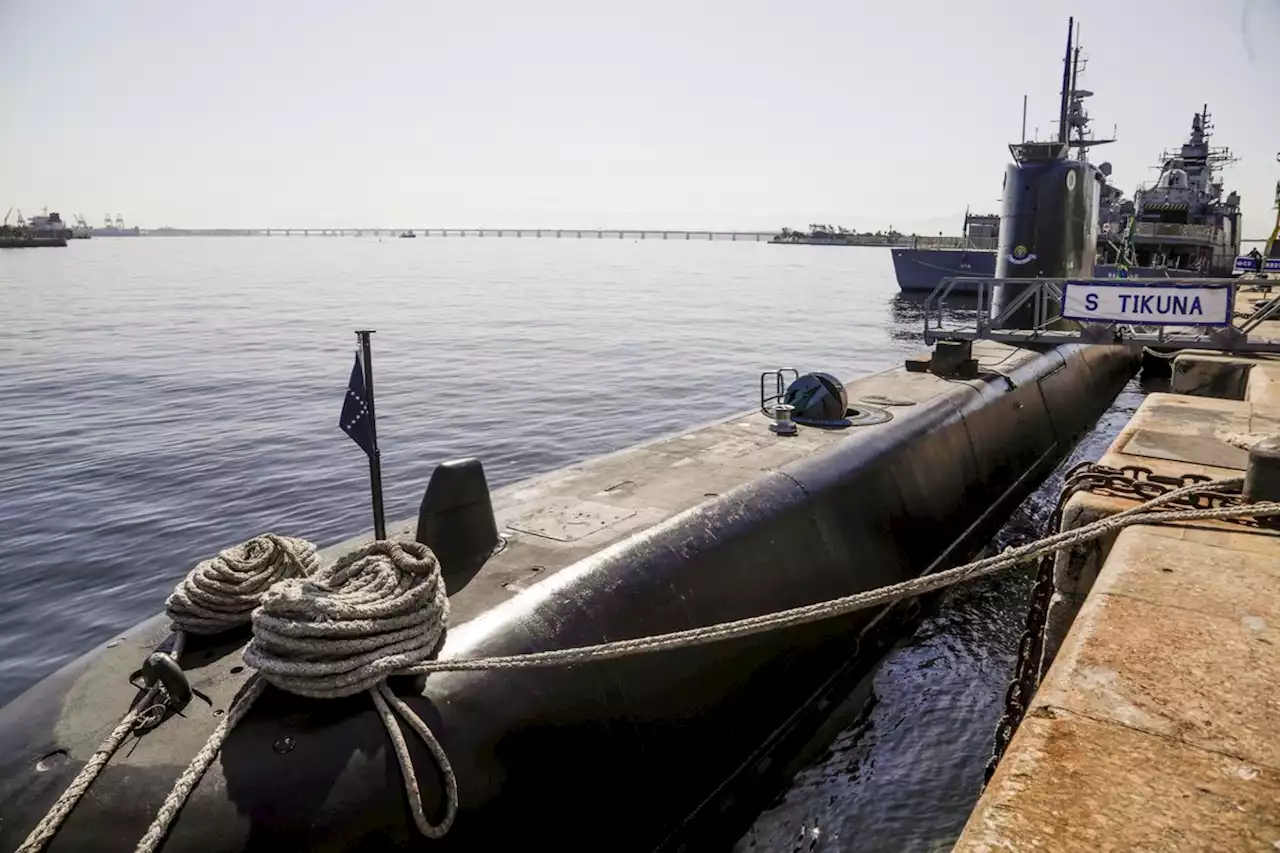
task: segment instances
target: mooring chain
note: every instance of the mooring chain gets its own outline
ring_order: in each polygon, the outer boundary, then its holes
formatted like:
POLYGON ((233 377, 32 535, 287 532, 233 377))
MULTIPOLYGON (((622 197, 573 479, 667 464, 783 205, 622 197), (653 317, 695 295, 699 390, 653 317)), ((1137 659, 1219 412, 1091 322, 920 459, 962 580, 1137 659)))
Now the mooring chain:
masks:
MULTIPOLYGON (((1072 476, 1078 479, 1080 486, 1077 490, 1086 490, 1097 494, 1146 501, 1195 483, 1210 482, 1212 478, 1204 475, 1190 473, 1179 476, 1158 475, 1145 466, 1127 465, 1116 468, 1085 462, 1075 470, 1072 476)), ((1246 503, 1241 495, 1214 491, 1202 491, 1181 497, 1164 505, 1166 509, 1184 508, 1201 509, 1242 506, 1246 503)), ((1247 516, 1225 519, 1246 526, 1259 526, 1254 518, 1247 516)))
MULTIPOLYGON (((992 752, 984 771, 984 784, 989 781, 1031 701, 1038 686, 1038 667, 1049 603, 1054 589, 1054 564, 1056 552, 1041 555, 1037 563, 1037 571, 1030 595, 1023 631, 1019 639, 1013 676, 1007 685, 1004 711, 997 725, 992 752)), ((1111 476, 1123 477, 1120 471, 1086 462, 1078 465, 1068 472, 1054 509, 1045 529, 1047 537, 1059 532, 1063 512, 1070 497, 1080 491, 1090 490, 1100 479, 1109 483, 1111 476)))
MULTIPOLYGON (((1040 663, 1050 602, 1054 592, 1055 552, 1040 557, 1022 634, 1019 639, 1013 675, 1006 690, 1004 711, 996 728, 992 752, 984 771, 984 784, 990 780, 1004 752, 1026 713, 1039 685, 1040 663)), ((1083 461, 1067 473, 1058 501, 1046 527, 1046 537, 1059 532, 1066 504, 1073 495, 1081 491, 1146 502, 1186 487, 1213 481, 1211 477, 1190 473, 1174 476, 1157 474, 1145 466, 1125 465, 1118 468, 1083 461)), ((1187 494, 1164 503, 1158 509, 1166 510, 1244 507, 1247 503, 1241 494, 1207 490, 1187 494)), ((1247 526, 1259 526, 1254 517, 1243 515, 1219 519, 1247 526)))
POLYGON ((1003 753, 1021 722, 1038 686, 1038 666, 1043 646, 1044 628, 1053 589, 1053 557, 1043 557, 1039 562, 1036 580, 1033 586, 1024 629, 1019 641, 1014 677, 1009 682, 1005 696, 1005 711, 997 727, 992 753, 984 771, 984 782, 989 781, 1003 753))

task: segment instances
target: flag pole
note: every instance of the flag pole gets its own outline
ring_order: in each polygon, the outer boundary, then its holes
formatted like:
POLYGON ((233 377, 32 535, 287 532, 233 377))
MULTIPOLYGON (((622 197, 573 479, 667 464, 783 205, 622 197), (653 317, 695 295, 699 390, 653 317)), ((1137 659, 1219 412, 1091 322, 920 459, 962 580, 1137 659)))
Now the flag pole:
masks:
POLYGON ((377 444, 376 423, 370 337, 374 330, 357 330, 356 333, 361 346, 365 391, 368 400, 370 434, 373 441, 373 452, 369 454, 370 480, 375 533, 376 540, 386 540, 380 461, 380 451, 377 444))

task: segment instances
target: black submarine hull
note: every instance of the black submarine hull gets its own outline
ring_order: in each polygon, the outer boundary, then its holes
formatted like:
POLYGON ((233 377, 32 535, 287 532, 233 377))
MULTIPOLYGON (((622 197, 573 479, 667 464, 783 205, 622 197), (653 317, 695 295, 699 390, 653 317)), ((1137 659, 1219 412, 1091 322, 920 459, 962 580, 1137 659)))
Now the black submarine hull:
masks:
MULTIPOLYGON (((676 850, 726 847, 786 773, 786 767, 837 701, 912 621, 910 603, 744 639, 627 659, 539 670, 451 673, 393 683, 438 735, 458 775, 461 810, 451 831, 439 842, 423 838, 412 825, 394 752, 367 696, 314 702, 269 689, 237 729, 179 817, 162 850, 207 853, 242 850, 676 850)), ((897 412, 894 421, 768 472, 587 556, 451 631, 443 657, 515 654, 667 632, 798 606, 888 584, 967 560, 1089 429, 1138 367, 1137 354, 1120 346, 1069 346, 1017 358, 981 380, 937 382, 938 394, 897 412)), ((0 710, 0 848, 15 848, 63 790, 136 694, 126 680, 167 633, 162 618, 136 628, 114 647, 79 659, 0 710)), ((131 851, 171 788, 248 675, 238 664, 243 635, 194 641, 182 658, 199 696, 185 712, 120 750, 47 850, 131 851)), ((440 780, 424 747, 409 739, 429 816, 440 814, 440 780)))

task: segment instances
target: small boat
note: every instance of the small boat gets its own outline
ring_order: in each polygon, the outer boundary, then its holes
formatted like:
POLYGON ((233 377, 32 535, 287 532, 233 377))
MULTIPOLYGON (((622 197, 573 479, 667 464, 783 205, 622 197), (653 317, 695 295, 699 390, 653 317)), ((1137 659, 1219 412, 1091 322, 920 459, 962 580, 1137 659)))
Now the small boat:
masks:
POLYGON ((412 231, 405 231, 398 236, 401 238, 416 238, 416 233, 412 231))

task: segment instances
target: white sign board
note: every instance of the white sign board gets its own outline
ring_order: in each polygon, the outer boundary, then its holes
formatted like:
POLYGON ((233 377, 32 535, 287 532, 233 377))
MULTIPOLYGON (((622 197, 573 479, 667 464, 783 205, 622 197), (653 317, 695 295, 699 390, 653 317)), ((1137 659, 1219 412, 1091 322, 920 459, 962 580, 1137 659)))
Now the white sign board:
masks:
POLYGON ((1065 283, 1061 316, 1068 319, 1097 322, 1117 322, 1156 326, 1230 326, 1234 301, 1233 287, 1229 284, 1198 284, 1190 280, 1165 283, 1127 284, 1117 279, 1103 280, 1070 280, 1065 283))

